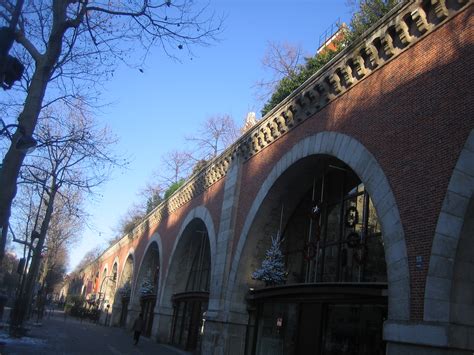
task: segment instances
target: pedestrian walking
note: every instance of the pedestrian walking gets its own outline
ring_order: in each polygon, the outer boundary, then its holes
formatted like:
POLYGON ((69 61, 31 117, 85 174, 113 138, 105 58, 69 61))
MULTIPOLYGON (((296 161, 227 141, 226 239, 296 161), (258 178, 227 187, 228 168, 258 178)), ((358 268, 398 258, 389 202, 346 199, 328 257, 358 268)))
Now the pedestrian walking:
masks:
POLYGON ((143 328, 144 322, 142 313, 140 313, 138 317, 135 321, 133 325, 134 337, 134 345, 137 345, 143 328))

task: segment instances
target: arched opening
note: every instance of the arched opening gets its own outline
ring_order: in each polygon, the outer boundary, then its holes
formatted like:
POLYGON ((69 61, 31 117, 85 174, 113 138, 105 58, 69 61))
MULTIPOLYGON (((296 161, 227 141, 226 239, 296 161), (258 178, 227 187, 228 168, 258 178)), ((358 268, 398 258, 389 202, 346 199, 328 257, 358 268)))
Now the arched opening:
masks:
POLYGON ((474 273, 474 217, 474 195, 469 202, 462 226, 454 264, 453 277, 451 295, 451 307, 450 322, 453 324, 462 325, 470 327, 474 327, 474 281, 473 277, 474 273))
POLYGON ((184 230, 176 249, 170 269, 164 299, 171 298, 173 310, 170 338, 170 343, 188 351, 193 351, 200 348, 204 323, 203 319, 208 306, 211 262, 209 238, 207 229, 202 219, 194 218, 184 230))
POLYGON ((108 302, 107 297, 108 284, 110 279, 110 277, 108 277, 108 271, 107 267, 105 267, 102 273, 102 277, 101 277, 98 295, 98 299, 99 309, 102 311, 108 302))
POLYGON ((160 265, 159 248, 157 242, 152 242, 148 247, 141 265, 135 288, 135 299, 139 302, 141 311, 144 319, 144 327, 142 333, 145 336, 149 337, 151 334, 154 316, 154 307, 155 309, 159 280, 160 265))
POLYGON ((131 285, 133 274, 133 256, 130 254, 125 262, 116 295, 116 302, 120 304, 120 315, 118 323, 119 326, 122 327, 126 326, 129 305, 130 301, 131 291, 131 285))
POLYGON ((385 347, 382 337, 383 323, 387 316, 387 274, 382 231, 374 205, 366 188, 358 176, 348 165, 333 157, 321 155, 312 155, 295 162, 275 181, 260 206, 250 228, 237 271, 237 286, 232 297, 232 304, 239 304, 239 299, 247 299, 246 307, 249 313, 249 324, 247 340, 247 351, 252 354, 385 354, 385 347), (261 268, 266 257, 269 278, 266 282, 252 279, 253 272, 261 268), (284 282, 272 282, 271 277, 277 267, 278 253, 283 263, 284 282), (281 236, 280 246, 273 245, 273 253, 268 253, 271 249, 274 236, 281 236))

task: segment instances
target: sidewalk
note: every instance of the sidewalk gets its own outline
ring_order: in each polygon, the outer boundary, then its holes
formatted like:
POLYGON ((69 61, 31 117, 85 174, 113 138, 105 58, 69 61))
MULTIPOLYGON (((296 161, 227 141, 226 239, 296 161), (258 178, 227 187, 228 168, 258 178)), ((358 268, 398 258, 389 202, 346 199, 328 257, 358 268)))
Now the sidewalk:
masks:
POLYGON ((145 337, 141 337, 138 346, 133 346, 133 334, 121 328, 106 327, 85 321, 81 322, 71 317, 65 318, 62 313, 56 312, 54 316, 44 320, 41 326, 31 325, 31 329, 26 337, 15 339, 9 338, 6 329, 0 331, 0 354, 4 355, 63 354, 108 354, 117 355, 140 354, 177 355, 183 355, 188 353, 164 344, 159 344, 145 337))

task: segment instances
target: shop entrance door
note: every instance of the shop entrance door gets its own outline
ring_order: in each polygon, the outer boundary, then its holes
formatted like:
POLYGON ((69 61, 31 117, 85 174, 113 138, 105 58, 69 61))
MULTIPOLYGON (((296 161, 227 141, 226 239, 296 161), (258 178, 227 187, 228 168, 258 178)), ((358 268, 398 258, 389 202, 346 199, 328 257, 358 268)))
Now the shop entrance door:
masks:
POLYGON ((120 319, 120 326, 123 327, 126 325, 127 313, 128 313, 129 297, 126 297, 122 298, 121 316, 120 319))
POLYGON ((297 353, 301 355, 311 355, 315 354, 315 349, 320 349, 321 326, 322 312, 322 304, 318 303, 309 303, 305 304, 301 304, 300 309, 298 329, 299 329, 298 336, 297 353))
POLYGON ((141 301, 141 305, 142 313, 144 318, 144 322, 143 335, 147 337, 150 337, 152 328, 154 313, 154 309, 156 301, 156 297, 154 296, 146 296, 148 297, 143 297, 141 301))

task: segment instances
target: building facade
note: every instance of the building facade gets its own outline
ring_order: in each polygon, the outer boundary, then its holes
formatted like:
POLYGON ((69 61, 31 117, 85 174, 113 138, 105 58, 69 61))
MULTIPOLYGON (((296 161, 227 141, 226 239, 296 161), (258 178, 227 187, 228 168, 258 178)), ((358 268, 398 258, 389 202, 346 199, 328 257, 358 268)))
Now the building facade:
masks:
POLYGON ((81 272, 83 296, 97 300, 102 308, 109 306, 113 326, 130 326, 140 311, 145 314, 145 334, 162 343, 205 354, 472 354, 474 347, 474 144, 473 56, 474 26, 472 1, 414 1, 403 2, 363 36, 342 52, 242 136, 235 144, 189 179, 185 185, 150 213, 134 231, 120 240, 81 272), (285 284, 271 286, 252 278, 252 273, 260 267, 275 235, 282 237, 281 247, 287 275, 285 284))

